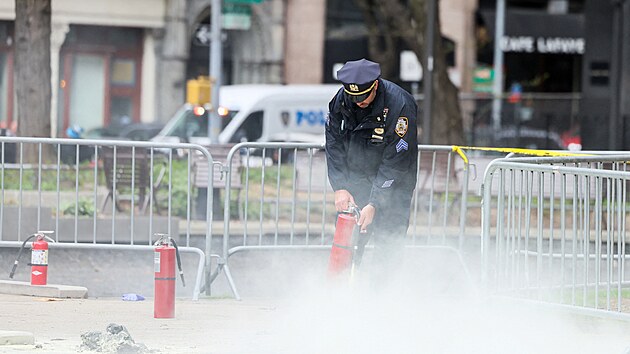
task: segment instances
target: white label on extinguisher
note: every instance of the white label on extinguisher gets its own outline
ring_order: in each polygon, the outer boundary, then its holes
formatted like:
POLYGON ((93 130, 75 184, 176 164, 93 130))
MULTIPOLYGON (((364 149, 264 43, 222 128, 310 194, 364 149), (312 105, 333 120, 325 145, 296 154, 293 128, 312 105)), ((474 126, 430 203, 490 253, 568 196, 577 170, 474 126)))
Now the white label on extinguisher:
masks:
POLYGON ((154 252, 154 271, 155 273, 159 273, 160 271, 160 256, 161 256, 160 252, 154 252))
POLYGON ((32 250, 31 259, 31 264, 34 265, 47 265, 48 263, 48 250, 32 250))

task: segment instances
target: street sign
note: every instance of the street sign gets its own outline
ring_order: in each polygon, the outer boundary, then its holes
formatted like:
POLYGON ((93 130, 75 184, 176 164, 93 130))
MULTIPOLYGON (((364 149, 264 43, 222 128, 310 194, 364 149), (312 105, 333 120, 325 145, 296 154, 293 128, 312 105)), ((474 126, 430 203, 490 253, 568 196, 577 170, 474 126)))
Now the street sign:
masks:
POLYGON ((207 46, 210 44, 211 38, 211 32, 210 27, 208 24, 204 24, 199 26, 195 32, 193 40, 195 45, 207 46))
POLYGON ((241 3, 225 3, 223 7, 222 16, 222 23, 223 29, 240 30, 248 30, 251 26, 251 7, 249 4, 241 3))
POLYGON ((251 26, 251 15, 246 14, 228 13, 224 13, 222 17, 223 29, 240 30, 248 30, 251 26))
MULTIPOLYGON (((222 29, 233 30, 247 30, 251 28, 251 5, 261 3, 265 0, 223 0, 222 13, 222 29)), ((196 29, 194 37, 194 44, 202 46, 209 46, 211 41, 211 32, 210 25, 206 24, 202 24, 196 29)))

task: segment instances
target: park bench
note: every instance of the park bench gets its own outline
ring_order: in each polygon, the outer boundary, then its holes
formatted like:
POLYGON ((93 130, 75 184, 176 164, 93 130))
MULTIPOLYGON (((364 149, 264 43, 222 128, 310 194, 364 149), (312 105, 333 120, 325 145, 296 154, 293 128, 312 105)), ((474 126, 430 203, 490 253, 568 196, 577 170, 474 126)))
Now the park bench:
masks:
POLYGON ((120 147, 101 147, 99 154, 102 160, 108 194, 104 200, 100 210, 104 211, 108 201, 113 200, 117 211, 123 211, 123 201, 128 203, 132 201, 139 207, 140 213, 145 213, 150 201, 149 195, 153 197, 153 204, 159 212, 156 195, 164 178, 167 167, 166 159, 154 150, 152 162, 151 150, 144 148, 120 147))
MULTIPOLYGON (((213 212, 215 221, 223 218, 223 204, 221 200, 221 190, 224 190, 227 182, 226 178, 229 166, 227 159, 228 155, 234 144, 217 144, 204 147, 211 153, 213 165, 212 172, 213 194, 213 212)), ((197 218, 201 219, 205 218, 206 212, 206 199, 208 196, 208 180, 209 168, 207 158, 202 154, 195 150, 193 160, 193 174, 192 183, 197 192, 195 209, 197 218)), ((241 176, 242 165, 240 154, 236 154, 232 160, 230 184, 230 189, 236 196, 239 207, 239 217, 241 212, 240 207, 240 190, 242 189, 241 176)))

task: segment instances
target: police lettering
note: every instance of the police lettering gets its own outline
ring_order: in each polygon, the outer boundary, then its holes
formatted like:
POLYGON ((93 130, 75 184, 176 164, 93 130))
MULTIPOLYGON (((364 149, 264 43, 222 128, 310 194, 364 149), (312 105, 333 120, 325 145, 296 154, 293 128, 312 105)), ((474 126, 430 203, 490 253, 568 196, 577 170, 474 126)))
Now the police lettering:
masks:
POLYGON ((298 126, 302 125, 302 124, 314 126, 312 125, 325 125, 326 121, 326 115, 324 111, 300 111, 299 109, 296 113, 296 121, 298 126))

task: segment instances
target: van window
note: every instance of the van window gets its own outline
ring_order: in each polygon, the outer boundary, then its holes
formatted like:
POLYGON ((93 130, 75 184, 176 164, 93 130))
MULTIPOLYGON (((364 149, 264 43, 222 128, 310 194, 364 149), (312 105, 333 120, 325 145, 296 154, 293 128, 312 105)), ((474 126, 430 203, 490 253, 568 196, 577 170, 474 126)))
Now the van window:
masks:
POLYGON ((194 114, 191 110, 185 112, 183 119, 179 120, 172 130, 168 135, 172 136, 176 136, 185 141, 191 137, 197 137, 207 135, 207 128, 208 130, 207 122, 208 120, 207 115, 202 115, 198 116, 194 114))
MULTIPOLYGON (((208 137, 208 117, 207 112, 201 115, 195 115, 192 109, 187 109, 183 114, 165 134, 167 136, 175 136, 179 138, 183 141, 188 141, 189 138, 194 137, 208 137)), ((231 120, 239 111, 230 111, 228 115, 221 117, 222 123, 222 130, 228 125, 231 120)))
POLYGON ((263 111, 255 111, 250 114, 244 121, 234 134, 230 140, 230 143, 238 143, 244 141, 249 141, 251 142, 256 141, 262 136, 263 126, 263 111))

